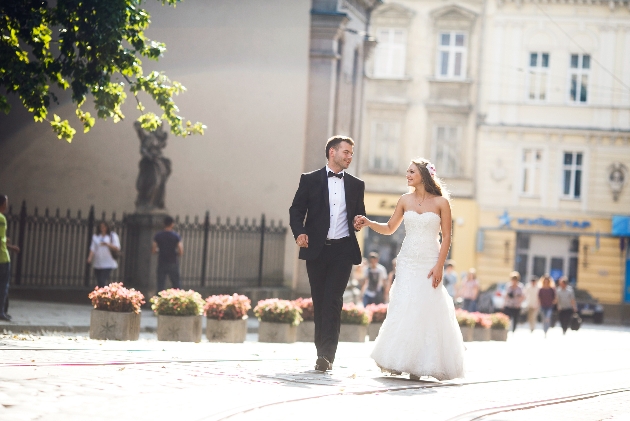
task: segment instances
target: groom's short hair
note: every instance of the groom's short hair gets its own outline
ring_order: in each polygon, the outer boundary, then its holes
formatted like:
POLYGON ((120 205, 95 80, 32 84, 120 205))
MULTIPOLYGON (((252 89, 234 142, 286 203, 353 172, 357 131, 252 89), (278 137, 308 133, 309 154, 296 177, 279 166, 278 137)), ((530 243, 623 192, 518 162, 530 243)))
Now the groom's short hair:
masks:
POLYGON ((325 153, 327 160, 329 157, 329 150, 332 148, 337 149, 342 142, 346 142, 354 146, 354 142, 352 138, 345 136, 341 136, 337 135, 339 136, 334 136, 328 139, 326 143, 326 148, 325 153))

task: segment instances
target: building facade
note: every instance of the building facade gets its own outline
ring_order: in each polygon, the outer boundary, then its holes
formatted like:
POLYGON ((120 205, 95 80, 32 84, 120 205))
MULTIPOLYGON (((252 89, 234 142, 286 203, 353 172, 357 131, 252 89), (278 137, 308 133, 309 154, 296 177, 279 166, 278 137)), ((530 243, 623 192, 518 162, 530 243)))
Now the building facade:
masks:
MULTIPOLYGON (((526 280, 549 272, 556 279, 562 275, 606 304, 619 304, 630 286, 627 271, 628 240, 611 233, 612 218, 630 214, 630 193, 627 186, 630 164, 630 15, 623 2, 558 3, 507 1, 481 1, 441 2, 403 0, 386 3, 373 12, 371 31, 380 41, 367 65, 363 142, 370 142, 360 155, 360 176, 367 181, 367 213, 384 218, 390 215, 399 195, 406 191, 403 175, 411 156, 425 156, 432 160, 452 193, 454 221, 452 256, 460 272, 475 266, 483 287, 508 280, 509 272, 517 269, 526 280)), ((364 246, 394 254, 402 238, 387 239, 367 232, 364 246)))
POLYGON ((625 242, 611 232, 612 216, 630 214, 630 193, 623 180, 627 180, 630 161, 630 12, 619 2, 604 2, 553 4, 536 1, 524 4, 518 1, 488 2, 486 22, 486 49, 483 55, 483 72, 482 107, 478 137, 477 169, 479 217, 479 233, 477 247, 478 272, 484 285, 506 279, 509 271, 515 268, 527 279, 549 273, 556 279, 563 274, 578 288, 587 290, 603 303, 614 304, 621 302, 625 284, 625 242))
MULTIPOLYGON (((166 208, 173 215, 202 215, 208 210, 212 218, 259 218, 263 212, 268 220, 288 222, 288 210, 302 173, 325 165, 324 144, 333 133, 360 137, 363 61, 373 42, 366 32, 370 13, 381 0, 238 0, 229 2, 213 0, 188 0, 176 8, 164 7, 155 2, 146 4, 152 22, 146 36, 166 43, 167 51, 158 63, 144 62, 145 71, 160 70, 189 89, 175 100, 185 118, 207 124, 206 135, 182 139, 169 136, 164 155, 172 161, 173 172, 166 185, 166 208)), ((136 194, 135 186, 140 157, 138 139, 131 123, 139 116, 130 95, 122 110, 127 119, 117 124, 100 120, 88 134, 77 133, 72 144, 59 141, 47 125, 35 123, 16 98, 10 116, 0 115, 0 191, 9 195, 15 205, 27 200, 30 210, 34 207, 87 212, 91 204, 100 212, 133 213, 136 194)), ((308 282, 298 273, 297 250, 290 231, 286 239, 284 279, 286 287, 308 291, 308 282)), ((78 124, 69 95, 61 93, 60 103, 49 110, 78 124)), ((145 100, 148 111, 159 112, 145 100)))

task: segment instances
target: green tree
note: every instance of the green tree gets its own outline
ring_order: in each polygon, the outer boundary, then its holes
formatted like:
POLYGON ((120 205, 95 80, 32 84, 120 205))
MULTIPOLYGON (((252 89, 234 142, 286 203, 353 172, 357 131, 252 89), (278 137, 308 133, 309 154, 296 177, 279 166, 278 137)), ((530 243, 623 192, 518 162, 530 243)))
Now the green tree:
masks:
MULTIPOLYGON (((59 0, 50 2, 38 0, 0 0, 0 110, 9 113, 11 107, 6 96, 13 93, 18 95, 26 109, 32 113, 36 122, 47 121, 59 138, 70 142, 76 132, 68 120, 63 120, 54 113, 51 119, 47 113, 51 102, 59 103, 54 91, 71 90, 71 98, 76 107, 76 115, 86 133, 93 127, 96 118, 81 108, 90 93, 94 101, 97 117, 118 122, 124 118, 121 108, 129 92, 135 97, 140 115, 139 120, 145 129, 154 130, 165 120, 169 123, 173 134, 180 136, 203 133, 205 126, 201 123, 184 122, 172 97, 186 90, 180 83, 171 80, 163 73, 154 71, 144 75, 141 57, 158 60, 165 50, 165 45, 147 38, 144 34, 150 23, 150 15, 141 7, 144 0, 59 0), (138 96, 139 92, 145 92, 162 110, 161 116, 146 111, 138 96)), ((158 0, 164 5, 175 6, 181 0, 158 0)))

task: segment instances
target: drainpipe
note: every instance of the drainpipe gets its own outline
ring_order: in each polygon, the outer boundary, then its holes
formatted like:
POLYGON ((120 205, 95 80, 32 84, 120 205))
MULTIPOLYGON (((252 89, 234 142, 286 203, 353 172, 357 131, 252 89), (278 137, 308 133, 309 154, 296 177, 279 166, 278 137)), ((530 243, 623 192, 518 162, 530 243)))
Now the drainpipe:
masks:
POLYGON ((477 200, 477 185, 478 179, 477 174, 478 172, 477 167, 479 130, 482 122, 485 118, 480 115, 482 100, 483 58, 484 52, 485 24, 487 0, 483 0, 481 15, 480 32, 478 51, 477 76, 478 81, 477 86, 475 109, 475 130, 473 138, 473 200, 477 200))

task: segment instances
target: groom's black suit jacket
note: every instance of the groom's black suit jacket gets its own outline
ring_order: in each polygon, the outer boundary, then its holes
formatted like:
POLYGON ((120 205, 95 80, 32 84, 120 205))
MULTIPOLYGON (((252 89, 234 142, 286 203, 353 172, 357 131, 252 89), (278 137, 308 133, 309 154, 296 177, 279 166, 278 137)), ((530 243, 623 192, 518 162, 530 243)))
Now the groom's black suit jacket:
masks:
MULTIPOLYGON (((289 210, 290 216, 290 225, 295 239, 302 234, 308 234, 308 248, 300 248, 299 258, 305 260, 312 260, 317 258, 322 250, 330 227, 330 210, 327 172, 325 168, 308 173, 302 174, 299 185, 292 204, 289 210)), ((344 182, 348 229, 350 234, 350 240, 352 244, 352 264, 360 264, 362 260, 361 253, 354 229, 353 222, 356 215, 365 215, 364 195, 365 189, 365 182, 345 172, 343 178, 344 182)))

